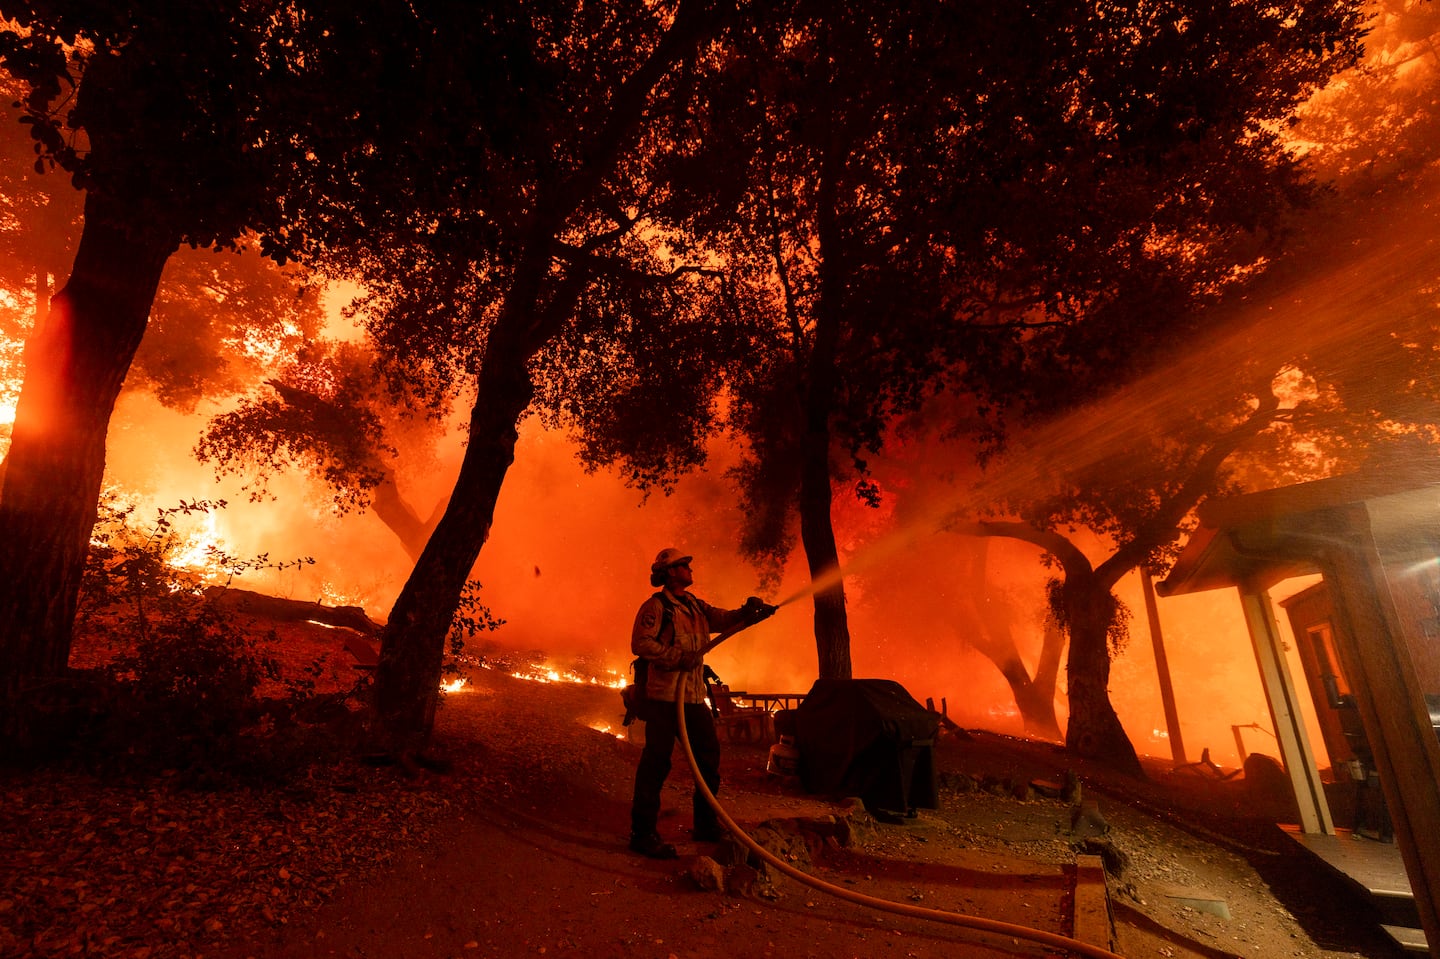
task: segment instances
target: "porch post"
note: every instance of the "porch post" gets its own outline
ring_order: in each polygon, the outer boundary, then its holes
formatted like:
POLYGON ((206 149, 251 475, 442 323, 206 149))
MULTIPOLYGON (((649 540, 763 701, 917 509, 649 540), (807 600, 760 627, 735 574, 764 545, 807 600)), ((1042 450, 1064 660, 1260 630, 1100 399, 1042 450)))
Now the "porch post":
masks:
POLYGON ((1301 831, 1308 834, 1335 834, 1335 828, 1300 710, 1296 689, 1285 658, 1279 629, 1267 591, 1247 582, 1239 587, 1242 608, 1259 667, 1261 680, 1284 767, 1290 778, 1299 815, 1301 831))
POLYGON ((1338 651, 1349 674, 1403 860, 1432 957, 1440 958, 1440 843, 1440 744, 1430 723, 1406 636, 1405 621, 1398 611, 1381 554, 1371 529, 1369 512, 1357 507, 1349 512, 1346 546, 1328 552, 1326 578, 1334 578, 1336 610, 1346 619, 1347 629, 1336 633, 1338 651))

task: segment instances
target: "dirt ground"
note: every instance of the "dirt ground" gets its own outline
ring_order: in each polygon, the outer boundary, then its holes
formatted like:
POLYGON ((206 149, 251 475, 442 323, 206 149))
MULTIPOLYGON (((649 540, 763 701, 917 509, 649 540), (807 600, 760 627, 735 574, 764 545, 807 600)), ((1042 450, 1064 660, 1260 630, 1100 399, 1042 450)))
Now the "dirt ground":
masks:
MULTIPOLYGON (((780 878, 773 889, 742 895, 703 889, 691 875, 699 856, 723 853, 713 844, 688 843, 690 779, 680 752, 666 790, 661 830, 681 847, 678 861, 644 860, 625 849, 630 789, 639 747, 602 728, 619 724, 619 694, 606 687, 530 682, 482 668, 464 691, 447 696, 439 715, 437 749, 451 765, 443 772, 352 765, 296 785, 238 796, 161 783, 101 783, 56 773, 5 782, 0 856, 21 865, 0 882, 0 956, 265 957, 510 957, 528 955, 603 957, 864 957, 1049 956, 1061 953, 1021 938, 878 912, 780 878)), ((1059 783, 1072 770, 1110 828, 1105 838, 1119 871, 1108 880, 1119 954, 1128 957, 1396 957, 1366 910, 1279 834, 1265 800, 1238 783, 1175 775, 1137 783, 1076 766, 1057 749, 974 731, 942 738, 935 749, 941 804, 900 825, 878 824, 853 847, 818 847, 805 869, 831 884, 870 896, 1069 935, 1078 839, 1071 834, 1071 805, 1057 798, 1017 795, 1032 779, 1059 783)), ((726 745, 721 799, 741 827, 846 814, 845 807, 765 772, 765 745, 726 745)))

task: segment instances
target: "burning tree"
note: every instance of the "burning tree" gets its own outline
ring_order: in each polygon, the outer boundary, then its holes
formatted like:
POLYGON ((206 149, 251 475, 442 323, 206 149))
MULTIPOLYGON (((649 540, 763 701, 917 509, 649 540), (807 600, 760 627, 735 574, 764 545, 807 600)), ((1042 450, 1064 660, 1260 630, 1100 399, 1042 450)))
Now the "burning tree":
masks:
MULTIPOLYGON (((251 252, 224 252, 183 247, 166 264, 143 340, 123 389, 151 393, 168 408, 191 412, 201 398, 213 400, 249 387, 258 372, 268 369, 276 353, 293 351, 295 343, 316 330, 321 320, 318 297, 299 275, 251 252)), ((47 318, 55 283, 73 259, 75 244, 83 227, 83 193, 53 171, 37 172, 30 128, 18 122, 22 112, 18 104, 8 104, 0 128, 0 181, 6 218, 0 233, 0 287, 8 295, 0 306, 0 396, 0 408, 12 409, 23 378, 23 340, 47 318)), ((8 97, 22 99, 22 85, 10 78, 8 97)), ((9 415, 0 418, 8 429, 9 415)))
POLYGON ((1219 296, 1132 295, 1117 302, 1119 320, 1097 327, 1115 337, 1105 362, 1119 358, 1138 333, 1124 319, 1166 314, 1173 341, 1119 390, 1109 369, 1087 388, 1071 368, 1050 359, 1065 352, 1039 338, 1023 376, 1017 367, 1009 415, 1017 422, 1037 415, 1048 424, 998 460, 990 490, 1010 518, 957 525, 959 531, 1019 538, 1043 548, 1058 573, 1051 601, 1069 629, 1071 724, 1066 741, 1080 751, 1138 769, 1128 740, 1108 706, 1109 656, 1123 631, 1110 590, 1122 576, 1138 567, 1156 575, 1167 569, 1199 503, 1209 496, 1272 487, 1408 457, 1433 457, 1437 411, 1434 359, 1440 328, 1433 300, 1433 191, 1424 161, 1434 156, 1434 73, 1416 70, 1416 53, 1435 26, 1414 10, 1388 13, 1374 59, 1306 106, 1292 136, 1309 150, 1311 167, 1334 188, 1298 220, 1269 257, 1219 296), (1092 561, 1067 533, 1084 528, 1111 545, 1107 555, 1092 561), (1106 397, 1082 418, 1069 413, 1078 396, 1106 397), (1403 127, 1414 137, 1402 148, 1391 134, 1403 127), (1184 301, 1192 310, 1175 315, 1174 306, 1184 301))
POLYGON ((6 11, 13 23, 0 37, 0 59, 29 86, 26 107, 41 154, 35 164, 66 167, 86 189, 85 223, 71 275, 26 348, 26 382, 19 397, 0 505, 0 625, 5 666, 3 696, 7 718, 28 685, 65 669, 78 589, 104 470, 105 426, 144 329, 164 264, 183 240, 205 243, 234 239, 264 195, 233 134, 245 138, 242 112, 232 109, 256 90, 242 91, 243 80, 258 81, 258 69, 228 85, 211 86, 213 63, 233 63, 258 30, 241 15, 222 14, 209 4, 147 5, 148 14, 115 9, 116 4, 67 4, 63 11, 41 2, 6 11), (77 92, 71 69, 84 69, 84 88, 77 92))

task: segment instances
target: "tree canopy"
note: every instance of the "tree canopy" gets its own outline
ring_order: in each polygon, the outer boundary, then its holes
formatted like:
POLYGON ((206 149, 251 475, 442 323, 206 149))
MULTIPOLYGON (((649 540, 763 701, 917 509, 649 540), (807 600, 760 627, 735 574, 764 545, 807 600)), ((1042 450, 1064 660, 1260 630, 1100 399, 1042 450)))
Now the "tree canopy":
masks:
MULTIPOLYGON (((815 581, 834 582, 816 594, 816 633, 821 675, 849 675, 849 641, 842 586, 828 578, 840 561, 830 518, 832 485, 840 480, 865 499, 878 494, 866 475, 866 459, 880 452, 889 425, 943 387, 971 395, 979 432, 997 449, 1017 412, 1054 413, 1095 395, 1186 334, 1190 307, 1212 299, 1277 247, 1284 215, 1312 193, 1278 133, 1301 101, 1358 55, 1361 26, 1358 4, 1239 4, 1197 12, 1192 5, 912 4, 902 11, 798 2, 777 6, 730 35, 730 57, 706 79, 694 124, 721 147, 690 166, 675 160, 689 194, 683 226, 723 264, 762 353, 729 372, 726 410, 751 455, 735 474, 752 523, 745 542, 751 553, 774 567, 800 537, 815 581)), ((624 455, 615 443, 589 439, 599 457, 624 455)), ((591 416, 581 430, 606 432, 611 421, 591 416)))

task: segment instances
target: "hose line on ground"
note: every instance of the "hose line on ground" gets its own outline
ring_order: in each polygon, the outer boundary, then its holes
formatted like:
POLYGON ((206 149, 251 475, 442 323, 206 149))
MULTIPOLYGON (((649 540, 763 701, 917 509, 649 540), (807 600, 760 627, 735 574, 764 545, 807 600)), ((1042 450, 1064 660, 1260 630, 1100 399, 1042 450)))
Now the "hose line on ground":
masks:
POLYGON ((870 896, 837 886, 795 868, 764 848, 744 831, 727 812, 704 781, 689 741, 684 713, 688 676, 682 674, 677 685, 676 707, 679 739, 691 768, 696 786, 730 833, 745 847, 765 862, 801 884, 855 904, 904 916, 928 920, 1026 940, 1099 959, 1124 959, 1115 953, 1076 939, 1034 928, 975 916, 916 906, 870 896))

